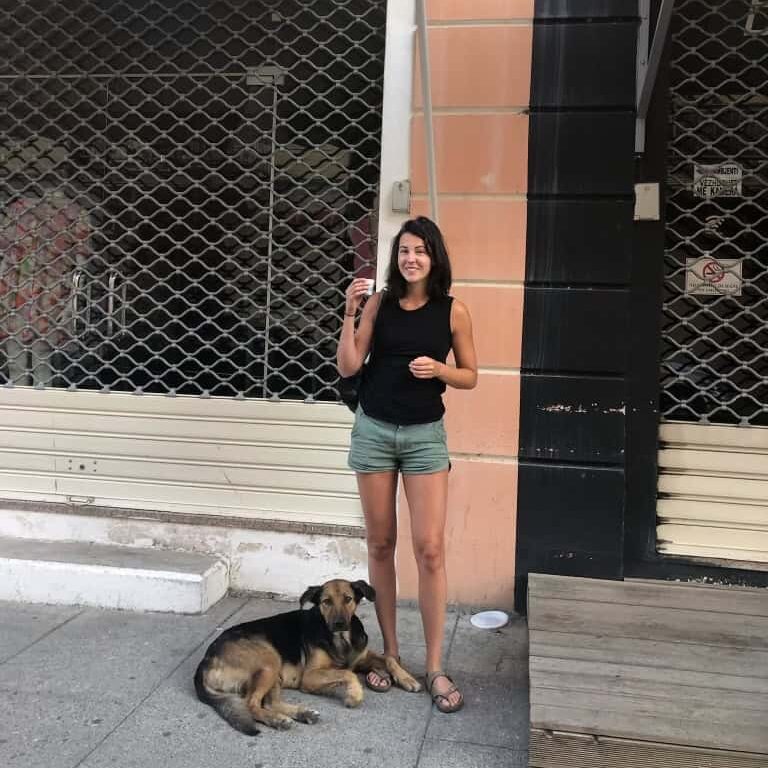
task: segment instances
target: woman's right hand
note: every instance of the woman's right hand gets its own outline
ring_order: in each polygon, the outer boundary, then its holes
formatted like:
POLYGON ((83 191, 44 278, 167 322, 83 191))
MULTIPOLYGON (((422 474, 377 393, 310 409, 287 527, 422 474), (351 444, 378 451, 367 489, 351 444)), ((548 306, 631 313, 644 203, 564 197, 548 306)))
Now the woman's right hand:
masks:
POLYGON ((345 294, 346 300, 345 313, 350 314, 357 313, 363 299, 367 294, 368 284, 368 280, 364 278, 356 278, 349 284, 345 294))

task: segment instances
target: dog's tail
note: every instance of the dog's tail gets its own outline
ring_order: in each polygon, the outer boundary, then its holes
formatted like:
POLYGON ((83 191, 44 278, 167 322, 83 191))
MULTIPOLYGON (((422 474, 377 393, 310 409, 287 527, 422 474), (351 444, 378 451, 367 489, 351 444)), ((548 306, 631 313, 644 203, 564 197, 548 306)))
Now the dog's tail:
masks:
POLYGON ((209 705, 227 722, 235 729, 247 735, 254 736, 261 732, 246 705, 244 698, 237 693, 220 691, 209 688, 205 682, 206 665, 203 661, 198 667, 195 675, 194 682, 197 695, 200 701, 209 705))

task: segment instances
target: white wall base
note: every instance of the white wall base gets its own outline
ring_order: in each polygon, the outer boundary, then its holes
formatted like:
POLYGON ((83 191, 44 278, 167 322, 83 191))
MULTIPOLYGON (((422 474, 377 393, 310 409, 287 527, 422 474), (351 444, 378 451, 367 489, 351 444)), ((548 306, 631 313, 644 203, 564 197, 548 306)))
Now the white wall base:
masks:
POLYGON ((136 519, 97 517, 0 509, 0 536, 28 540, 75 541, 134 548, 170 550, 214 556, 223 560, 229 565, 229 587, 234 590, 255 591, 293 599, 301 595, 306 587, 332 578, 367 579, 367 549, 364 539, 356 537, 179 524, 136 519))

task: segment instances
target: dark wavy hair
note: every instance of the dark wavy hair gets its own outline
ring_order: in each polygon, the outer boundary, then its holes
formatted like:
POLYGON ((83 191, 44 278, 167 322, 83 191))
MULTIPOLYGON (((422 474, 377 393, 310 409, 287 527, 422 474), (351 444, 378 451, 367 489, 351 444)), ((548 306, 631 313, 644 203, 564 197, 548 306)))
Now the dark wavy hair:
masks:
POLYGON ((392 243, 390 259, 387 274, 387 297, 397 301, 406 295, 407 282, 398 268, 398 255, 401 236, 407 232, 422 239, 431 262, 431 267, 427 282, 427 293, 430 299, 437 299, 448 295, 452 281, 450 261, 442 233, 434 222, 423 215, 404 222, 392 243))

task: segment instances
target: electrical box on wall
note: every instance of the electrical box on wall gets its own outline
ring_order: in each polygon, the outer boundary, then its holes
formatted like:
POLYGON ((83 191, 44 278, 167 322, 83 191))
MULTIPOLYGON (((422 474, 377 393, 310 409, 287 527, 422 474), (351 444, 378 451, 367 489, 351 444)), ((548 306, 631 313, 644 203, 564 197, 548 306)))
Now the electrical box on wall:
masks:
POLYGON ((409 180, 404 180, 393 183, 392 193, 392 213, 410 213, 410 196, 411 186, 409 180))
POLYGON ((649 220, 658 221, 660 218, 660 195, 658 183, 640 183, 635 185, 635 199, 634 220, 649 220))

